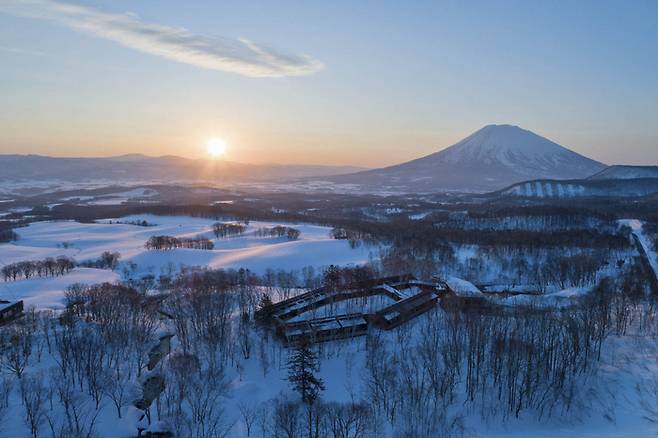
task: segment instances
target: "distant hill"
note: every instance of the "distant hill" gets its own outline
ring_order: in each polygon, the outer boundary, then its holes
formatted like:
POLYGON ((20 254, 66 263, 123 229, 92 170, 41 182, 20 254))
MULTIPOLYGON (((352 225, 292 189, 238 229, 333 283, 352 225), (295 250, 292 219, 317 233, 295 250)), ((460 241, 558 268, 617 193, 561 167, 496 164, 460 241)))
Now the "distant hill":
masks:
POLYGON ((606 168, 604 164, 581 155, 545 138, 516 126, 506 125, 488 125, 457 143, 443 150, 415 160, 389 167, 327 178, 329 182, 360 185, 365 188, 376 188, 384 190, 423 192, 453 191, 482 192, 497 190, 512 184, 534 178, 559 179, 570 179, 585 178, 606 168))
POLYGON ((658 178, 647 178, 593 179, 589 178, 576 180, 547 180, 543 179, 527 181, 515 184, 500 191, 491 194, 492 196, 501 197, 522 197, 531 198, 562 199, 586 197, 638 197, 658 193, 658 178))
POLYGON ((646 166, 624 165, 613 165, 589 177, 590 180, 615 179, 625 179, 648 178, 658 178, 658 166, 646 166))
POLYGON ((252 165, 220 160, 198 159, 190 159, 174 156, 150 157, 138 154, 131 154, 122 156, 106 158, 68 158, 33 155, 0 155, 0 181, 45 181, 52 180, 78 182, 108 180, 118 183, 137 181, 141 182, 210 181, 275 181, 309 177, 321 177, 356 172, 364 168, 345 166, 290 165, 252 165))

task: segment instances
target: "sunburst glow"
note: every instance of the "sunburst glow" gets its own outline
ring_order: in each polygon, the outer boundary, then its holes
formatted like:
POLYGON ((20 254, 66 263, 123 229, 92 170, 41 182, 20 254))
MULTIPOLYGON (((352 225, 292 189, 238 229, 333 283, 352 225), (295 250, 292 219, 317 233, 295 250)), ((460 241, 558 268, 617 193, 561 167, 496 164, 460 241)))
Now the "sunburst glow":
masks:
POLYGON ((210 138, 207 143, 207 151, 210 156, 214 158, 220 157, 224 155, 226 151, 226 143, 223 139, 217 138, 210 138))

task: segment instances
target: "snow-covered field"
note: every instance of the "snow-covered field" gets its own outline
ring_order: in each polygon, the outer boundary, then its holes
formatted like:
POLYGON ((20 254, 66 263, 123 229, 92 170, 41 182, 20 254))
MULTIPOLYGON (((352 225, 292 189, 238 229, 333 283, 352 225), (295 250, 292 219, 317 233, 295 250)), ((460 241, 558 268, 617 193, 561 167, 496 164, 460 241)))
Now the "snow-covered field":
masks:
POLYGON ((65 290, 69 286, 76 283, 89 285, 98 283, 109 282, 113 283, 118 281, 120 277, 118 273, 108 270, 88 268, 76 268, 69 273, 63 276, 51 278, 34 278, 8 283, 0 283, 0 297, 10 301, 23 300, 26 307, 34 306, 41 309, 47 308, 52 309, 62 308, 64 305, 62 298, 65 290))
POLYGON ((63 255, 72 257, 78 262, 97 259, 104 251, 119 252, 121 256, 117 272, 95 269, 77 269, 62 277, 54 278, 43 278, 1 283, 0 296, 6 296, 11 299, 26 299, 26 303, 33 304, 39 307, 59 307, 64 289, 72 283, 93 283, 117 280, 122 272, 134 277, 146 274, 158 275, 177 270, 182 266, 199 266, 213 268, 246 268, 260 274, 269 269, 299 270, 308 266, 319 268, 333 264, 338 265, 360 264, 369 260, 370 250, 364 247, 352 249, 347 241, 332 239, 329 235, 330 228, 305 224, 286 224, 301 230, 299 240, 291 241, 284 238, 256 236, 256 229, 264 227, 272 227, 281 223, 251 222, 243 236, 217 240, 211 230, 215 220, 180 216, 164 216, 140 215, 105 221, 101 223, 80 223, 72 221, 38 222, 17 230, 19 241, 0 245, 0 266, 24 260, 36 260, 63 255), (211 239, 216 247, 212 250, 178 249, 167 251, 147 251, 144 246, 148 238, 156 235, 166 235, 189 238, 202 236, 211 239), (124 223, 143 220, 156 225, 147 227, 132 225, 124 223))

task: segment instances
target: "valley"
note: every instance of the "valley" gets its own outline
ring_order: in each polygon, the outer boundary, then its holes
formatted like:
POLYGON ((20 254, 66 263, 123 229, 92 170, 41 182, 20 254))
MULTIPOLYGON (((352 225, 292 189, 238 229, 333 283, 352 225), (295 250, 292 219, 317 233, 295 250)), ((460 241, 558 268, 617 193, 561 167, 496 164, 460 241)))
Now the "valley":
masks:
MULTIPOLYGON (((183 384, 176 364, 195 356, 201 373, 184 374, 198 395, 213 398, 214 432, 243 437, 260 428, 262 434, 283 432, 285 420, 304 429, 304 406, 296 402, 287 381, 291 357, 308 347, 317 358, 317 373, 325 388, 312 413, 322 422, 361 412, 354 424, 369 433, 425 435, 550 436, 596 431, 603 436, 649 431, 652 411, 653 304, 656 295, 656 197, 512 197, 444 194, 386 195, 230 190, 211 187, 142 185, 18 195, 3 205, 3 222, 15 236, 0 245, 0 268, 10 276, 0 280, 1 299, 24 305, 24 316, 3 329, 30 339, 31 351, 22 354, 33 385, 55 385, 48 373, 62 359, 57 332, 105 343, 109 356, 96 358, 99 369, 117 369, 126 375, 114 386, 94 386, 90 373, 73 377, 86 384, 78 409, 97 415, 80 427, 92 427, 101 437, 132 436, 138 428, 154 431, 191 427, 174 408, 193 409, 194 398, 176 401, 173 390, 183 384), (113 338, 103 314, 120 310, 144 321, 121 338, 113 338), (172 343, 153 368, 145 369, 146 352, 164 336, 172 343), (140 385, 163 378, 164 390, 139 396, 140 385), (292 305, 293 312, 274 313, 276 324, 263 320, 268 308, 292 305), (63 274, 50 275, 47 265, 61 260, 73 263, 63 274), (51 318, 70 318, 71 325, 50 329, 51 318), (130 396, 112 404, 118 388, 130 389, 130 396), (442 413, 435 417, 426 408, 428 403, 442 413), (506 378, 499 375, 502 360, 506 365, 506 378), (120 363, 113 360, 114 354, 127 358, 120 363), (384 280, 402 275, 409 280, 384 280), (202 387, 210 379, 218 383, 202 387)), ((4 427, 23 431, 19 388, 9 392, 4 427)))
POLYGON ((0 438, 641 438, 658 436, 658 1, 506 2, 399 2, 0 0, 0 438))

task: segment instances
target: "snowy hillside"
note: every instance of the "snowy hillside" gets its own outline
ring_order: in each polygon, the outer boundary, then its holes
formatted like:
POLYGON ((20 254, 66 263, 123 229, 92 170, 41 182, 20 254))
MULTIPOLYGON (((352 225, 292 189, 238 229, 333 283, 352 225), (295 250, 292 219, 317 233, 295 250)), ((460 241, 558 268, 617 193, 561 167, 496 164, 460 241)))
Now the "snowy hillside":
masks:
POLYGON ((56 278, 35 278, 7 283, 3 283, 0 295, 12 300, 23 299, 29 304, 42 308, 61 308, 63 293, 67 286, 76 283, 90 284, 118 280, 120 274, 134 278, 148 274, 159 275, 183 267, 203 266, 215 269, 224 268, 245 268, 260 274, 269 269, 298 270, 310 266, 319 268, 335 264, 343 265, 364 263, 369 260, 370 250, 364 247, 351 249, 347 240, 334 240, 329 235, 330 228, 306 224, 294 226, 301 231, 299 240, 290 241, 285 238, 258 236, 258 228, 279 225, 274 223, 252 221, 243 235, 224 239, 216 239, 212 232, 213 220, 189 217, 140 215, 127 217, 103 223, 80 223, 72 221, 39 222, 18 230, 19 238, 17 242, 9 244, 0 244, 0 267, 24 260, 37 260, 49 257, 68 256, 79 262, 97 259, 104 251, 118 251, 121 255, 119 266, 115 272, 99 269, 76 269, 66 275, 56 278), (167 251, 148 251, 144 245, 150 236, 169 235, 177 237, 207 237, 214 242, 214 250, 178 249, 167 251), (144 220, 155 225, 146 227, 128 224, 144 220))
POLYGON ((637 179, 593 179, 560 181, 552 180, 534 180, 515 184, 495 194, 497 195, 537 198, 554 198, 559 199, 581 197, 609 197, 613 196, 624 197, 646 196, 658 192, 658 178, 639 178, 637 179))
POLYGON ((587 178, 592 180, 613 179, 626 179, 649 178, 658 178, 658 166, 641 166, 619 165, 613 165, 587 178))
POLYGON ((545 138, 516 126, 506 125, 488 125, 452 146, 433 154, 405 163, 385 168, 329 178, 333 182, 361 184, 366 186, 393 187, 415 191, 440 191, 445 190, 475 192, 501 189, 505 186, 531 178, 571 179, 587 177, 605 168, 605 165, 576 153, 545 138))

